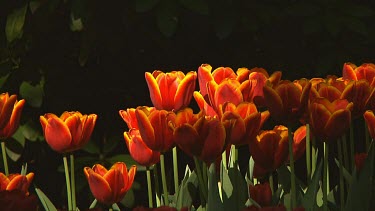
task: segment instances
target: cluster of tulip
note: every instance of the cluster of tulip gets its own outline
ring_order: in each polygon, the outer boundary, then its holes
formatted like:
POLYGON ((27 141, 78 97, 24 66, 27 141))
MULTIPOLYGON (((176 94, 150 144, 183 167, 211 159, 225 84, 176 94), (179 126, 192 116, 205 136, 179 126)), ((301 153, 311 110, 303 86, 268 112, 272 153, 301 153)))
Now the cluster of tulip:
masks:
MULTIPOLYGON (((185 74, 181 71, 163 72, 158 70, 151 73, 146 72, 145 76, 153 106, 141 106, 118 111, 129 129, 123 134, 131 157, 140 165, 146 167, 149 203, 148 208, 141 206, 133 210, 225 210, 229 208, 237 210, 312 210, 319 206, 327 211, 331 205, 343 210, 348 209, 357 202, 353 198, 359 169, 370 168, 375 160, 370 138, 375 139, 375 65, 368 63, 359 66, 349 63, 344 63, 342 77, 330 76, 323 78, 301 79, 293 81, 282 79, 282 72, 277 71, 269 75, 267 71, 261 68, 240 68, 236 71, 228 67, 220 67, 213 70, 209 64, 203 64, 196 70, 185 74), (337 164, 339 171, 340 181, 336 188, 330 188, 329 175, 333 170, 328 168, 329 158, 329 149, 331 145, 337 147, 337 164), (355 150, 353 123, 361 119, 366 123, 364 143, 365 149, 360 153, 355 150), (195 164, 193 171, 187 166, 183 180, 179 182, 177 153, 179 149, 193 159, 195 164), (165 154, 171 150, 173 154, 174 196, 168 192, 165 170, 165 154), (241 174, 238 162, 239 150, 242 146, 248 148, 249 164, 245 175, 241 174), (295 162, 300 159, 306 154, 306 184, 296 177, 295 162), (151 172, 156 166, 160 166, 162 190, 152 190, 151 172), (338 189, 340 193, 336 204, 328 199, 329 194, 338 189), (196 114, 190 106, 193 96, 200 110, 196 114), (322 196, 322 202, 318 205, 319 191, 322 196), (195 91, 197 79, 199 83, 199 91, 195 91), (323 160, 317 165, 319 154, 323 160), (193 189, 197 191, 199 197, 195 197, 193 189)), ((83 115, 79 112, 64 112, 60 117, 50 113, 41 116, 40 121, 46 141, 53 150, 63 154, 68 197, 68 210, 77 210, 74 186, 74 151, 81 149, 89 140, 97 118, 95 114, 83 115), (68 156, 70 160, 70 175, 69 173, 68 156)), ((83 170, 95 200, 89 208, 95 208, 96 201, 118 210, 116 203, 120 202, 132 185, 137 169, 136 165, 128 169, 125 163, 117 162, 108 170, 98 163, 83 170)), ((17 128, 24 101, 17 101, 15 94, 9 97, 7 93, 1 95, 0 133, 5 171, 5 175, 0 173, 0 190, 19 190, 28 197, 28 188, 33 178, 33 173, 26 174, 24 167, 21 174, 8 174, 4 144, 17 128)), ((54 210, 47 197, 37 188, 38 195, 46 210, 54 210)), ((373 183, 374 172, 371 168, 368 175, 369 197, 373 197, 374 191, 371 187, 373 183)), ((369 205, 369 200, 362 203, 367 209, 369 205)))

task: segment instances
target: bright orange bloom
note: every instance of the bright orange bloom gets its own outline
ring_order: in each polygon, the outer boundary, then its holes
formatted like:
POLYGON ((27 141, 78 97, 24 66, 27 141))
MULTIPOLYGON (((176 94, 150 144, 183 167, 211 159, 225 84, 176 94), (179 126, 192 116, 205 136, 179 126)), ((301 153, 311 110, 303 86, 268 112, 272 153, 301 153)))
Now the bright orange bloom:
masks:
POLYGON ((258 112, 257 108, 255 104, 250 102, 243 102, 236 106, 233 103, 227 102, 220 108, 220 113, 221 121, 226 129, 226 144, 232 144, 238 146, 249 144, 250 140, 256 138, 259 131, 262 127, 264 123, 269 117, 269 111, 258 112))
POLYGON ((174 122, 176 116, 174 112, 163 110, 157 110, 150 108, 140 106, 135 109, 135 115, 137 120, 139 132, 145 144, 152 150, 162 152, 162 153, 167 151, 174 147, 173 130, 169 126, 170 122, 174 122))
POLYGON ((345 131, 349 128, 351 120, 351 112, 353 108, 353 104, 351 101, 350 103, 345 99, 341 99, 330 102, 327 98, 318 97, 313 100, 310 104, 310 123, 313 133, 316 137, 320 138, 324 141, 334 140, 341 136, 345 131))
POLYGON ((219 119, 214 117, 206 116, 202 116, 192 125, 186 123, 181 125, 174 128, 174 138, 176 143, 184 152, 190 156, 195 156, 201 160, 209 164, 213 162, 220 156, 223 151, 226 137, 225 129, 223 125, 219 119))
POLYGON ((59 117, 52 113, 48 113, 40 117, 40 122, 42 126, 44 133, 45 139, 52 149, 60 153, 71 152, 79 149, 83 147, 89 140, 93 131, 96 122, 97 116, 96 114, 84 115, 77 111, 68 112, 66 111, 59 117))
POLYGON ((249 148, 250 152, 253 159, 255 163, 260 169, 265 170, 261 172, 271 172, 275 170, 281 166, 287 160, 288 154, 288 128, 279 124, 278 126, 275 126, 273 130, 267 130, 261 131, 259 135, 254 139, 250 141, 249 148))
POLYGON ((270 206, 272 201, 272 193, 271 188, 269 183, 260 183, 262 184, 250 185, 249 184, 249 188, 250 198, 252 199, 256 202, 262 207, 270 206))
POLYGON ((10 97, 8 93, 2 93, 0 96, 0 139, 5 139, 11 137, 14 133, 18 127, 22 111, 25 103, 24 99, 17 101, 17 95, 11 95, 10 97))
POLYGON ((374 138, 375 140, 375 116, 373 111, 371 110, 367 110, 363 115, 367 125, 369 133, 373 140, 374 138))
POLYGON ((355 64, 348 62, 343 64, 343 79, 355 80, 356 81, 363 79, 367 80, 369 84, 373 87, 375 86, 375 65, 372 63, 364 63, 358 67, 355 64))
POLYGON ((136 172, 136 166, 134 165, 128 170, 126 164, 122 162, 114 163, 109 171, 103 166, 99 164, 94 164, 93 168, 87 167, 84 168, 84 173, 87 179, 92 193, 95 198, 100 202, 107 205, 111 205, 118 202, 122 200, 131 187, 133 183, 136 172))
POLYGON ((120 110, 119 113, 123 120, 127 123, 129 130, 128 132, 124 132, 124 138, 129 152, 133 159, 141 165, 146 166, 150 166, 159 162, 160 158, 160 152, 152 150, 145 144, 140 134, 137 120, 135 114, 135 108, 125 110, 120 110))
POLYGON ((298 121, 300 120, 306 111, 308 103, 309 95, 311 87, 311 83, 306 84, 304 87, 290 81, 284 80, 286 81, 282 81, 274 87, 264 86, 263 91, 266 105, 270 112, 272 118, 281 123, 288 123, 298 121))
POLYGON ((152 102, 155 108, 161 110, 176 111, 188 106, 191 100, 195 88, 197 73, 192 71, 186 74, 180 71, 174 71, 167 73, 158 70, 154 70, 152 74, 148 72, 145 73, 146 82, 147 82, 152 102))
POLYGON ((17 189, 18 190, 22 191, 25 195, 29 195, 28 189, 34 177, 34 173, 31 172, 26 175, 16 174, 10 174, 7 178, 7 176, 0 172, 0 191, 6 190, 9 191, 17 189))

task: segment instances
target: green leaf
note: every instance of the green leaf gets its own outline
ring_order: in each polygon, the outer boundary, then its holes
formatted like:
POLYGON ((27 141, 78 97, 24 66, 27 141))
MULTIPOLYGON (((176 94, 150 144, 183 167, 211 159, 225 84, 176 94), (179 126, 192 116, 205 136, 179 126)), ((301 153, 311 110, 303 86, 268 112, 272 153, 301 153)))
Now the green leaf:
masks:
POLYGON ((223 193, 223 199, 224 209, 227 210, 232 210, 230 209, 238 210, 242 210, 245 206, 245 204, 248 198, 248 187, 244 178, 241 173, 237 167, 232 167, 228 169, 228 173, 227 174, 224 170, 223 177, 222 185, 223 193))
POLYGON ((95 154, 99 155, 101 153, 100 150, 99 146, 92 140, 90 140, 82 149, 82 150, 87 152, 91 154, 95 154))
POLYGON ((35 190, 43 206, 46 211, 57 211, 56 207, 53 204, 50 200, 39 188, 35 188, 35 190))
POLYGON ((21 157, 25 144, 25 138, 24 138, 20 129, 18 129, 9 141, 6 141, 6 152, 9 157, 12 161, 17 161, 21 157))
POLYGON ((322 165, 323 163, 321 159, 315 171, 310 184, 309 185, 305 194, 302 200, 302 204, 306 211, 312 211, 315 209, 316 203, 316 199, 317 193, 319 189, 319 183, 321 175, 322 165))
POLYGON ((103 153, 105 154, 110 153, 118 146, 119 142, 119 138, 117 137, 111 137, 107 139, 106 139, 104 143, 103 149, 103 153))
POLYGON ((206 0, 179 0, 179 1, 182 5, 190 10, 198 13, 204 15, 208 15, 209 13, 209 9, 208 4, 206 0))
MULTIPOLYGON (((346 170, 344 166, 343 167, 343 174, 344 178, 348 184, 349 183, 350 183, 352 179, 352 177, 348 171, 346 170)), ((338 167, 339 168, 340 168, 340 164, 338 160, 335 158, 335 162, 338 167)))
POLYGON ((146 167, 138 164, 129 154, 118 154, 106 159, 110 164, 113 164, 117 162, 124 162, 127 166, 129 169, 132 165, 136 165, 137 167, 137 171, 145 171, 146 169, 146 167))
POLYGON ((164 36, 168 37, 172 37, 175 33, 177 28, 178 20, 177 6, 175 1, 171 0, 162 0, 161 4, 159 4, 156 12, 157 18, 157 24, 160 31, 164 36))
POLYGON ((345 206, 345 211, 354 210, 370 210, 371 196, 373 196, 374 192, 373 188, 375 184, 374 185, 375 177, 375 151, 374 142, 372 142, 369 149, 367 157, 363 166, 360 172, 354 171, 353 178, 348 191, 347 200, 345 206))
POLYGON ((179 210, 184 207, 191 207, 193 201, 196 195, 196 193, 198 189, 198 180, 195 171, 191 172, 187 164, 186 168, 185 175, 181 183, 177 192, 174 196, 174 200, 176 205, 177 210, 179 210))
POLYGON ((208 194, 207 211, 224 211, 224 207, 220 197, 218 185, 218 181, 216 177, 215 163, 212 163, 209 168, 208 175, 208 194))
POLYGON ((26 123, 20 126, 20 130, 22 131, 23 136, 27 139, 31 141, 35 141, 42 140, 44 139, 43 135, 40 130, 40 125, 37 125, 34 121, 30 120, 29 119, 26 123))
POLYGON ((23 7, 13 10, 7 17, 7 19, 5 29, 6 36, 8 43, 10 43, 15 40, 21 38, 23 33, 23 28, 25 20, 25 18, 27 10, 27 5, 26 3, 23 7))
POLYGON ((19 91, 22 98, 24 98, 26 101, 30 106, 38 108, 42 105, 44 92, 43 93, 43 88, 41 84, 32 85, 32 84, 26 81, 23 81, 20 86, 20 91, 19 91))
POLYGON ((136 12, 146 12, 152 9, 158 4, 159 0, 135 0, 135 6, 136 12))
POLYGON ((32 14, 34 14, 37 9, 41 6, 41 1, 39 0, 31 0, 29 3, 29 7, 32 14))

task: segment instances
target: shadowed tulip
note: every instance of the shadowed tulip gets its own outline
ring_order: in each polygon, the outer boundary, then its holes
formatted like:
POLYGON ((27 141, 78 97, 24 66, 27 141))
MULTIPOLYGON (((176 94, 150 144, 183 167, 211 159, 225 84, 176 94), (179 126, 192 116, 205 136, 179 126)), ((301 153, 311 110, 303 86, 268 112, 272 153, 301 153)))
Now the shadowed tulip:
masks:
POLYGON ((373 87, 375 86, 375 65, 372 63, 364 63, 358 67, 355 64, 348 62, 343 64, 343 70, 342 75, 343 73, 343 79, 347 79, 357 81, 363 79, 367 80, 369 84, 373 87))
POLYGON ((103 166, 99 164, 94 164, 93 168, 87 167, 84 168, 84 173, 86 177, 90 187, 90 189, 94 197, 100 202, 107 205, 111 205, 119 202, 123 199, 126 194, 130 189, 133 183, 136 172, 136 167, 134 164, 128 171, 126 164, 121 162, 117 162, 108 170, 103 166))
POLYGON ((0 207, 2 211, 15 211, 19 210, 36 211, 40 210, 38 205, 39 201, 36 195, 32 194, 27 196, 21 190, 15 189, 14 190, 8 191, 0 191, 0 207))
POLYGON ((147 82, 150 94, 151 100, 155 108, 159 110, 177 111, 183 108, 188 106, 191 100, 195 88, 197 73, 193 71, 190 72, 185 75, 182 71, 174 71, 166 73, 158 70, 154 70, 152 74, 148 72, 145 73, 146 82, 147 82))
POLYGON ((85 145, 86 145, 90 138, 94 128, 96 122, 97 116, 96 114, 83 115, 77 111, 68 112, 66 111, 59 117, 52 113, 48 113, 40 117, 40 123, 41 123, 46 141, 52 149, 60 153, 71 152, 80 149, 85 145))
POLYGON ((369 133, 373 140, 375 139, 375 116, 373 111, 371 110, 367 110, 363 115, 368 128, 369 133))
POLYGON ((354 157, 355 165, 357 172, 358 172, 362 169, 366 159, 367 159, 368 154, 363 152, 361 153, 356 153, 354 157))
POLYGON ((261 184, 251 185, 249 187, 250 198, 257 202, 261 207, 270 206, 272 201, 272 193, 271 188, 269 183, 259 183, 261 184))
POLYGON ((176 116, 174 112, 164 110, 146 109, 140 106, 135 109, 135 114, 138 124, 138 129, 144 143, 152 150, 157 151, 162 153, 167 151, 174 147, 173 130, 169 127, 170 121, 174 122, 176 116))
POLYGON ((187 123, 177 126, 174 130, 174 139, 179 148, 183 151, 190 156, 195 156, 201 160, 209 164, 213 162, 220 156, 223 151, 226 137, 225 129, 223 125, 219 119, 213 117, 207 116, 202 116, 192 125, 187 123))
POLYGON ((7 190, 7 191, 16 190, 16 189, 21 191, 24 195, 29 195, 28 189, 34 177, 34 173, 31 172, 26 175, 16 174, 10 174, 7 178, 7 176, 0 172, 0 191, 7 190))
MULTIPOLYGON (((293 142, 292 146, 293 150, 293 155, 294 161, 298 160, 304 153, 306 149, 306 126, 304 125, 302 126, 300 126, 293 134, 293 142)), ((288 161, 289 159, 289 154, 288 156, 288 161)))
POLYGON ((11 95, 10 97, 8 93, 2 93, 0 96, 0 112, 1 110, 0 117, 0 139, 4 140, 5 139, 10 137, 14 134, 18 127, 21 116, 22 111, 25 103, 24 99, 17 101, 17 95, 11 95))
POLYGON ((275 170, 283 164, 287 160, 288 154, 288 128, 279 124, 278 126, 275 126, 273 130, 267 130, 261 131, 259 135, 254 139, 250 141, 249 147, 250 153, 254 160, 255 164, 265 172, 271 172, 275 170))
POLYGON ((350 103, 345 99, 341 99, 330 102, 328 99, 319 97, 313 100, 310 105, 310 124, 314 135, 319 138, 324 142, 332 140, 335 140, 343 134, 349 128, 351 120, 351 112, 353 108, 353 104, 351 101, 350 103))

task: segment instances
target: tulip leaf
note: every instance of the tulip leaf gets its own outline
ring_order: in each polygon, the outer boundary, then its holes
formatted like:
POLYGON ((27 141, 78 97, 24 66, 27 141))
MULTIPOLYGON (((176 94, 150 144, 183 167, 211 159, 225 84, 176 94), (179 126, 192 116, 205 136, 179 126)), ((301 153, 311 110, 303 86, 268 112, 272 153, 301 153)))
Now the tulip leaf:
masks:
POLYGON ((57 211, 56 207, 53 204, 50 200, 39 188, 35 188, 35 190, 43 206, 46 211, 57 211))
POLYGON ((232 210, 230 209, 238 210, 242 210, 245 206, 246 201, 248 198, 248 187, 244 178, 238 168, 239 167, 230 167, 226 173, 224 170, 223 177, 222 185, 223 191, 223 199, 224 209, 227 210, 232 210))
POLYGON ((27 5, 26 3, 23 7, 13 10, 7 17, 7 19, 5 29, 6 36, 8 43, 10 43, 15 40, 21 38, 23 33, 23 28, 25 20, 25 18, 27 10, 27 5))
POLYGON ((319 183, 321 175, 322 165, 323 163, 321 159, 316 170, 315 171, 310 184, 309 185, 305 194, 302 200, 302 204, 306 211, 313 210, 315 210, 316 203, 316 199, 317 193, 319 189, 319 183))
POLYGON ((375 177, 374 173, 375 167, 375 151, 374 142, 372 142, 363 166, 359 172, 355 169, 352 177, 352 181, 349 188, 346 202, 344 210, 346 211, 353 210, 370 210, 370 206, 371 198, 375 194, 373 189, 375 184, 374 185, 375 177))
POLYGON ((186 168, 185 175, 181 183, 177 192, 174 197, 174 202, 175 200, 177 210, 179 210, 184 207, 191 207, 193 200, 195 197, 198 187, 198 182, 197 175, 195 171, 191 172, 187 164, 186 168))
POLYGON ((44 93, 43 92, 43 88, 41 84, 32 85, 32 84, 26 81, 23 81, 20 86, 20 93, 21 97, 25 99, 28 104, 33 107, 39 108, 42 104, 43 101, 43 97, 44 93))
POLYGON ((215 164, 213 163, 212 163, 209 168, 208 175, 208 194, 207 211, 223 211, 225 210, 222 202, 220 197, 218 183, 216 176, 215 164))
POLYGON ((43 135, 40 130, 40 126, 35 123, 34 121, 30 120, 24 124, 20 126, 20 130, 21 130, 23 135, 27 140, 34 141, 40 141, 44 139, 43 135))
POLYGON ((17 161, 21 157, 25 144, 25 139, 22 134, 20 129, 18 129, 12 137, 13 140, 7 141, 6 144, 6 152, 9 157, 12 161, 17 161))
POLYGON ((100 154, 100 149, 98 145, 93 141, 92 140, 88 142, 82 149, 82 150, 87 152, 91 154, 100 154))
POLYGON ((137 171, 145 171, 146 169, 146 167, 138 164, 129 154, 117 154, 119 155, 115 155, 109 158, 105 158, 107 159, 105 160, 111 164, 113 164, 117 162, 124 162, 127 166, 129 169, 132 165, 136 165, 137 167, 137 171))
MULTIPOLYGON (((346 170, 344 166, 343 167, 343 175, 346 181, 346 182, 350 183, 352 178, 351 174, 346 170)), ((340 164, 341 165, 337 159, 335 157, 335 162, 338 167, 339 168, 340 168, 340 164)))

